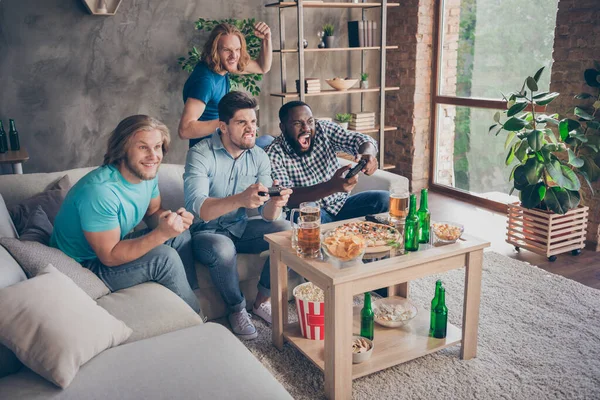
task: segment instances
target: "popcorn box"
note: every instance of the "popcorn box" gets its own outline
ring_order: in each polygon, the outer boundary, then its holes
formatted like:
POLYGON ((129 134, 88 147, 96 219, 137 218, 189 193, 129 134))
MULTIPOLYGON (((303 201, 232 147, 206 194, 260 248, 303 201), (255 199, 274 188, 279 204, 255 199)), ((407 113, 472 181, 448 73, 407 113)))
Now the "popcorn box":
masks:
POLYGON ((309 301, 302 293, 303 290, 309 290, 313 288, 320 290, 310 282, 302 284, 295 287, 293 293, 295 298, 298 317, 302 334, 306 339, 315 340, 324 340, 324 328, 325 323, 324 316, 324 301, 309 301))

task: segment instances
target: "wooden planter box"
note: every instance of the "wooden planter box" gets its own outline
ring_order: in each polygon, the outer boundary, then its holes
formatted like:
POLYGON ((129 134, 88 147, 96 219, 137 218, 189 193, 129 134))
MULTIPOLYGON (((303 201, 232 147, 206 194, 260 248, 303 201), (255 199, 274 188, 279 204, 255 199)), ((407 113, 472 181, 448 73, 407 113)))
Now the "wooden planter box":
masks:
POLYGON ((507 242, 514 245, 516 249, 523 248, 547 257, 551 261, 556 260, 556 255, 571 251, 576 254, 585 247, 588 213, 589 207, 581 206, 562 215, 538 209, 527 209, 515 203, 508 205, 507 242))

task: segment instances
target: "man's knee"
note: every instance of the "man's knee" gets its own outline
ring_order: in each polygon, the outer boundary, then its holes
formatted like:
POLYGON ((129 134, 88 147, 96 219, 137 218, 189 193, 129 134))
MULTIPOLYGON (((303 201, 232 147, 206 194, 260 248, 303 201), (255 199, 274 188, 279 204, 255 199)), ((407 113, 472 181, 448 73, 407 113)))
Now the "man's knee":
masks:
POLYGON ((236 256, 236 249, 232 240, 223 235, 216 235, 209 240, 203 240, 204 238, 195 239, 196 243, 194 245, 194 253, 197 255, 198 261, 210 267, 217 266, 231 265, 236 256))
POLYGON ((164 244, 159 246, 150 251, 154 258, 171 267, 175 265, 178 266, 182 265, 181 259, 177 251, 172 247, 164 244))

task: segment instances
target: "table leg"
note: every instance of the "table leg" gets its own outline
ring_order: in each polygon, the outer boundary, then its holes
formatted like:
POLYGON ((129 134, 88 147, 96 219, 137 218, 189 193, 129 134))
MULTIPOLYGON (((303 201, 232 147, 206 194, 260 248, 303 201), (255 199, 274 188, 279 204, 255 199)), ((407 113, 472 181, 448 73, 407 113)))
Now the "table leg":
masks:
POLYGON ((466 261, 465 284, 462 337, 462 342, 460 355, 461 359, 469 359, 476 357, 477 349, 479 310, 481 290, 482 269, 483 257, 483 250, 479 250, 467 254, 466 261))
POLYGON ((272 340, 275 347, 282 351, 284 338, 283 333, 284 324, 288 324, 287 292, 288 294, 288 275, 287 266, 281 260, 281 250, 270 248, 270 268, 271 290, 272 324, 272 340))
POLYGON ((391 296, 398 296, 406 298, 410 297, 409 296, 409 282, 405 282, 400 284, 394 285, 388 287, 388 297, 391 296))
POLYGON ((23 174, 22 163, 20 162, 13 164, 13 173, 16 174, 23 174))
POLYGON ((325 370, 325 393, 327 398, 331 400, 338 399, 350 399, 352 395, 352 357, 351 346, 353 323, 353 298, 350 283, 331 287, 325 289, 325 370))

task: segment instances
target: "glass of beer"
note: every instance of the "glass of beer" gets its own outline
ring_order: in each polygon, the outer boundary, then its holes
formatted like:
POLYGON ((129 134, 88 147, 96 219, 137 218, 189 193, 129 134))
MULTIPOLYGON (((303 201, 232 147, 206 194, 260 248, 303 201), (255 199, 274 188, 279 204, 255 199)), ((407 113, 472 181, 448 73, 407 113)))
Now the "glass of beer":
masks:
POLYGON ((409 194, 408 190, 401 188, 392 188, 390 192, 389 205, 389 215, 392 220, 404 220, 408 214, 409 198, 409 194))
POLYGON ((292 209, 290 215, 290 220, 292 228, 292 238, 291 240, 293 248, 297 249, 297 242, 298 238, 296 233, 297 231, 297 225, 295 216, 298 212, 300 218, 301 216, 304 220, 306 222, 316 221, 320 223, 320 208, 318 202, 304 202, 300 204, 299 208, 292 209))
POLYGON ((297 221, 295 231, 293 234, 297 235, 297 242, 296 251, 298 256, 305 258, 318 258, 320 255, 321 237, 320 232, 320 220, 314 220, 313 216, 306 217, 300 216, 297 221))

